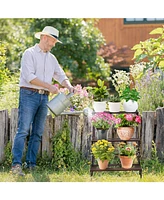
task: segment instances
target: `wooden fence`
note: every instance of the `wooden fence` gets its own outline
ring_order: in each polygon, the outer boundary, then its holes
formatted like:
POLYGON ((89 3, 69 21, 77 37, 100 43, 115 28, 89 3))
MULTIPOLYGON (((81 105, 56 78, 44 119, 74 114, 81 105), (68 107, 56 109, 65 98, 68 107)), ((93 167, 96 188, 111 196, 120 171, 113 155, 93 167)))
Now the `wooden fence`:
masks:
MULTIPOLYGON (((63 122, 67 116, 70 128, 71 140, 73 145, 76 150, 80 150, 85 158, 90 159, 90 152, 92 132, 92 127, 89 118, 82 114, 77 115, 61 115, 57 117, 53 117, 50 115, 47 116, 44 133, 42 139, 40 147, 40 151, 41 155, 46 151, 51 158, 52 149, 52 143, 51 139, 62 126, 63 122)), ((142 112, 142 124, 140 128, 141 140, 141 154, 142 158, 151 158, 152 146, 152 140, 155 143, 158 157, 163 160, 164 158, 163 151, 164 153, 164 108, 159 108, 155 111, 142 112)), ((14 136, 16 132, 17 127, 18 109, 15 108, 11 110, 11 114, 9 117, 8 111, 4 110, 0 111, 0 162, 3 162, 4 157, 4 153, 5 147, 9 141, 13 143, 14 136)))

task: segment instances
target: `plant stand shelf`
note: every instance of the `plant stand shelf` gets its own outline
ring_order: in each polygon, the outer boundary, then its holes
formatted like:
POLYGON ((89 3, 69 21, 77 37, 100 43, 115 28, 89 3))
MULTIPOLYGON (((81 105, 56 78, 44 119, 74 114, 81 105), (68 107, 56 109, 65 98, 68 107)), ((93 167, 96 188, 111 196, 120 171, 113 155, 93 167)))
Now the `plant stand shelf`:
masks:
MULTIPOLYGON (((101 172, 118 171, 138 171, 141 179, 142 177, 142 170, 140 162, 141 155, 140 154, 141 132, 140 130, 140 135, 137 127, 136 132, 136 137, 129 140, 122 140, 118 138, 114 137, 114 134, 112 134, 112 138, 108 138, 107 140, 113 144, 115 143, 122 142, 136 142, 138 146, 136 157, 137 161, 137 164, 133 164, 131 168, 127 169, 121 167, 121 164, 110 164, 107 166, 109 167, 104 170, 99 169, 98 165, 96 163, 95 165, 95 160, 93 155, 91 156, 91 160, 90 175, 93 176, 93 172, 101 172)), ((92 137, 91 144, 92 144, 98 141, 95 135, 95 129, 93 126, 92 137)), ((117 113, 108 112, 108 113, 113 114, 127 113, 123 111, 117 113)), ((138 114, 137 110, 136 112, 133 112, 133 114, 138 114)))

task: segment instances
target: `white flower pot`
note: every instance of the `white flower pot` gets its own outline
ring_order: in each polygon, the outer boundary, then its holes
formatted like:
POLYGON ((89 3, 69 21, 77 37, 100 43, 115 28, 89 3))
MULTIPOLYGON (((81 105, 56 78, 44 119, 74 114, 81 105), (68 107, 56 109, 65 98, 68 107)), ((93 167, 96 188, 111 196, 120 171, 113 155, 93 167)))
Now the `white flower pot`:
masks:
POLYGON ((126 102, 125 100, 123 103, 123 107, 126 112, 134 112, 138 109, 138 105, 137 101, 134 101, 130 100, 126 102))
POLYGON ((109 111, 112 112, 119 112, 120 110, 120 104, 122 103, 118 102, 108 102, 109 107, 109 111))
POLYGON ((104 112, 106 109, 106 101, 100 102, 98 102, 94 101, 93 104, 93 108, 95 112, 104 112))

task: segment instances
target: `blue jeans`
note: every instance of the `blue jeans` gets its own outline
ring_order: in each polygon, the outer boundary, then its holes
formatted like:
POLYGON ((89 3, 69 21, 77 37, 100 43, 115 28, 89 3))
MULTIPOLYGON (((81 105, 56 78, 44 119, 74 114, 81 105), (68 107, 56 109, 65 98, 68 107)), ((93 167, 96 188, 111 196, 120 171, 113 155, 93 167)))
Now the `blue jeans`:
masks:
POLYGON ((22 165, 22 155, 23 157, 24 148, 27 136, 29 135, 28 148, 27 147, 26 160, 27 166, 34 166, 36 165, 36 161, 37 155, 41 140, 41 136, 42 136, 44 130, 44 126, 47 114, 48 109, 46 105, 48 101, 48 96, 44 94, 40 94, 37 92, 29 90, 22 88, 20 88, 19 104, 18 117, 18 127, 17 132, 15 136, 13 145, 12 152, 13 159, 12 166, 18 164, 22 165))

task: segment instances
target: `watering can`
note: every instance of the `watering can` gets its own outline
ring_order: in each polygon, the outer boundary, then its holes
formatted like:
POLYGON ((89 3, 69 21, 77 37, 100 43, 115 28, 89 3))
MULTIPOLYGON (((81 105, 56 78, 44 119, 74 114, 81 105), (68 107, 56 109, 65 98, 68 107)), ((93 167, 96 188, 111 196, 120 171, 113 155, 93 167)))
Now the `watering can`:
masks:
POLYGON ((67 94, 67 95, 61 92, 62 93, 58 93, 52 100, 47 103, 47 106, 53 114, 57 115, 56 116, 61 114, 65 109, 71 105, 70 97, 74 94, 72 93, 67 94))

